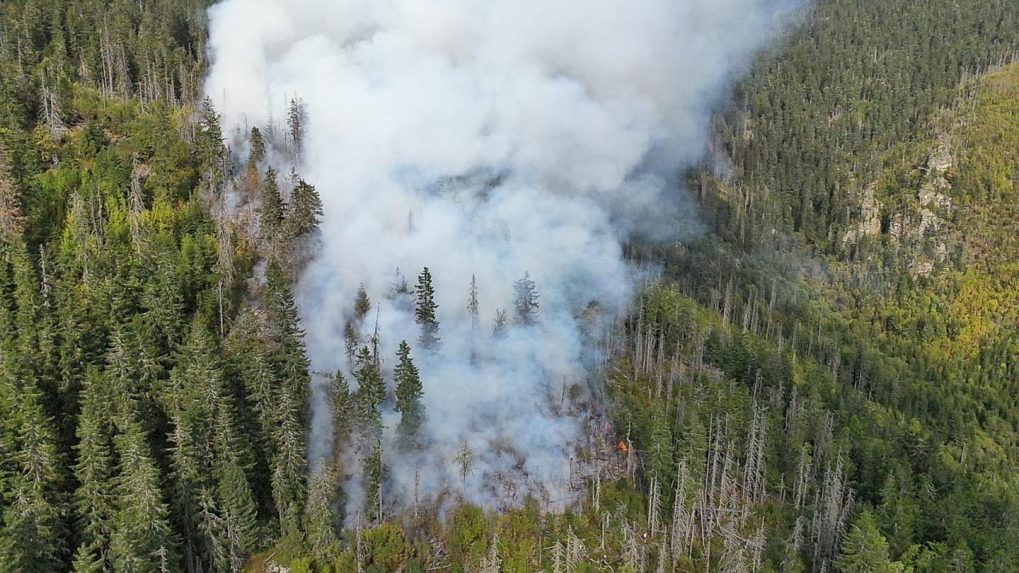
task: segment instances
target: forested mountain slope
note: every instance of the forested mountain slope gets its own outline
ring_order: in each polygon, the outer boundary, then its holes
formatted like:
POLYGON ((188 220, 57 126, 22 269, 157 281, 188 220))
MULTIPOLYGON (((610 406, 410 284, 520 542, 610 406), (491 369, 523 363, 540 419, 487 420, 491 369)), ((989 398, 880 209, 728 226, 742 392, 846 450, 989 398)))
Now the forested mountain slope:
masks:
MULTIPOLYGON (((846 257, 812 262, 800 242, 782 244, 771 252, 745 256, 738 247, 709 240, 674 256, 673 276, 682 290, 753 330, 757 315, 768 317, 764 331, 780 345, 792 345, 799 360, 818 361, 834 385, 821 392, 823 408, 833 413, 835 433, 843 438, 858 510, 872 510, 875 524, 888 538, 892 555, 921 570, 1009 570, 1016 558, 1009 547, 1017 526, 1011 516, 1017 500, 1016 400, 1019 339, 1015 237, 1017 227, 1015 138, 1019 68, 1014 64, 969 81, 954 91, 950 104, 928 115, 924 131, 898 144, 882 156, 882 167, 868 184, 873 222, 861 224, 844 237, 846 257)), ((726 368, 751 374, 742 358, 726 368)))
MULTIPOLYGON (((1008 0, 956 3, 913 0, 823 0, 742 81, 731 109, 718 113, 714 155, 689 178, 709 233, 684 245, 630 245, 634 259, 660 265, 662 277, 643 292, 615 338, 620 350, 605 374, 605 395, 616 442, 591 453, 603 470, 577 486, 582 502, 562 515, 544 515, 538 499, 505 513, 463 504, 442 515, 430 509, 343 528, 339 490, 306 478, 306 403, 311 379, 291 287, 319 214, 313 186, 270 170, 254 129, 245 161, 227 151, 215 110, 200 101, 207 1, 12 0, 0 10, 0 571, 272 571, 283 565, 293 571, 1013 571, 1019 561, 1019 196, 1019 66, 1009 65, 1019 44, 1019 5, 1008 0), (228 206, 223 191, 241 189, 242 207, 228 206)), ((338 420, 360 399, 338 378, 334 385, 338 420)))
POLYGON ((740 85, 735 111, 720 119, 719 144, 728 157, 746 195, 728 219, 731 234, 745 245, 754 245, 774 228, 787 228, 829 252, 841 252, 840 238, 848 226, 858 219, 865 186, 880 174, 883 155, 901 142, 923 137, 931 113, 952 103, 959 80, 1014 59, 1016 52, 1017 9, 1009 0, 979 0, 965 3, 894 0, 885 3, 832 0, 819 2, 801 29, 768 53, 740 85))
POLYGON ((203 4, 179 2, 4 2, 0 56, 3 121, 0 131, 0 501, 2 512, 0 571, 85 571, 232 570, 250 553, 286 532, 299 530, 304 506, 304 411, 309 377, 287 275, 271 263, 267 281, 255 289, 247 287, 256 247, 209 212, 220 199, 227 158, 215 114, 199 102, 204 47, 203 4))

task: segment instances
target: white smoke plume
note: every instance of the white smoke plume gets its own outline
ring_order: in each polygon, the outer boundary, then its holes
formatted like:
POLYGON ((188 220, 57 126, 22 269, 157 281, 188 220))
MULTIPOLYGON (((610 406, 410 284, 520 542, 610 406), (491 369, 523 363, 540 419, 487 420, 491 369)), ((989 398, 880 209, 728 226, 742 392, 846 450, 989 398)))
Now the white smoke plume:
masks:
MULTIPOLYGON (((418 331, 408 301, 387 298, 398 267, 412 286, 422 266, 434 274, 442 347, 435 357, 414 349, 424 384, 429 447, 412 457, 387 446, 388 495, 395 505, 408 502, 417 472, 422 493, 434 497, 463 487, 454 457, 465 439, 478 460, 465 488, 467 498, 483 503, 515 503, 528 490, 542 490, 554 501, 569 501, 566 482, 577 447, 585 442, 580 421, 560 407, 564 389, 588 378, 592 336, 627 305, 633 293, 633 276, 622 257, 621 243, 636 232, 653 237, 675 237, 694 224, 684 208, 677 174, 705 153, 710 112, 755 51, 778 33, 794 4, 787 0, 227 0, 210 9, 212 67, 205 90, 216 102, 228 131, 285 117, 289 98, 301 98, 308 116, 299 173, 319 189, 325 208, 320 251, 300 281, 298 295, 314 370, 347 370, 343 333, 358 286, 363 283, 376 306, 387 371, 402 338, 414 345, 418 331), (527 271, 541 293, 539 319, 534 326, 511 326, 504 340, 490 335, 497 308, 512 314, 513 284, 527 271), (472 274, 478 280, 482 321, 475 335, 465 306, 472 274)), ((319 387, 312 401, 311 460, 329 452, 330 419, 319 387)), ((399 414, 388 412, 386 436, 390 443, 399 414)), ((373 330, 375 309, 364 328, 373 330)))

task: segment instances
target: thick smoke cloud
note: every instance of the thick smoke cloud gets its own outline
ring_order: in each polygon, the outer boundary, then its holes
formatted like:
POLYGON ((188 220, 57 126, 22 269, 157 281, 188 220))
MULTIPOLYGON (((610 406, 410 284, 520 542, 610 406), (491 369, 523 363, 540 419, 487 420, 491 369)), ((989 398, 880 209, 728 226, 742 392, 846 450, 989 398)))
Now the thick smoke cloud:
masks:
MULTIPOLYGON (((396 501, 408 499, 416 470, 428 495, 462 487, 454 457, 466 438, 478 461, 467 483, 467 496, 481 502, 514 502, 509 490, 543 489, 554 499, 569 498, 565 486, 575 448, 584 441, 580 423, 561 406, 563 387, 585 382, 597 331, 627 305, 633 293, 633 277, 621 255, 621 242, 636 232, 655 237, 674 237, 692 228, 675 181, 678 171, 703 155, 710 113, 732 78, 778 29, 791 3, 762 0, 228 0, 210 9, 212 69, 205 88, 221 109, 227 130, 283 119, 289 98, 297 96, 305 103, 308 120, 299 172, 318 187, 325 205, 321 251, 300 281, 298 295, 315 370, 347 370, 343 334, 357 288, 363 282, 376 305, 387 369, 402 338, 414 343, 418 332, 407 300, 386 298, 398 267, 411 283, 424 265, 434 276, 443 345, 435 357, 414 351, 423 375, 430 444, 420 455, 398 457, 393 446, 386 453, 396 501), (537 325, 511 327, 506 339, 493 339, 490 328, 497 308, 512 313, 513 283, 528 271, 542 295, 537 325), (472 274, 480 287, 481 326, 476 333, 464 308, 472 274)), ((312 401, 311 459, 320 459, 329 449, 329 417, 319 388, 312 401)), ((390 440, 399 414, 385 416, 390 440)))

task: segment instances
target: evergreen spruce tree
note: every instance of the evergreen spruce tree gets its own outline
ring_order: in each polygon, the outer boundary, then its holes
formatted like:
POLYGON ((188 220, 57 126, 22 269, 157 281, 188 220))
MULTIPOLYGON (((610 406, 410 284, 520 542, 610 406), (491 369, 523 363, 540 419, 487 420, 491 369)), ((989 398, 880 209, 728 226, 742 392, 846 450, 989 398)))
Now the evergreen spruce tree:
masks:
POLYGON ((307 357, 304 340, 304 331, 300 327, 300 320, 290 285, 285 273, 278 264, 270 263, 267 270, 267 304, 269 311, 269 334, 276 346, 272 354, 272 359, 277 377, 290 395, 290 402, 300 407, 298 420, 302 425, 306 424, 304 407, 310 396, 310 363, 307 357))
POLYGON ((372 307, 371 301, 367 294, 364 284, 362 283, 359 287, 355 296, 354 309, 354 321, 359 325, 365 320, 372 307))
POLYGON ((256 127, 252 127, 250 133, 249 144, 250 148, 248 160, 248 166, 256 167, 266 158, 266 146, 264 138, 260 130, 256 127))
POLYGON ((324 558, 338 548, 339 540, 336 527, 339 521, 332 508, 334 498, 333 493, 337 488, 337 482, 336 475, 328 465, 324 465, 315 471, 310 480, 307 508, 305 512, 305 522, 304 529, 307 543, 312 553, 316 556, 324 558))
POLYGON ((41 300, 37 275, 24 241, 18 239, 11 245, 11 255, 14 285, 14 298, 16 310, 14 323, 17 331, 18 355, 22 362, 21 367, 33 369, 37 363, 39 346, 37 336, 37 330, 41 312, 41 300))
MULTIPOLYGON (((141 257, 142 261, 133 276, 121 280, 128 283, 141 285, 140 303, 144 309, 143 318, 159 341, 159 350, 164 354, 176 349, 188 331, 186 313, 187 301, 184 296, 179 268, 177 262, 180 257, 179 249, 168 241, 159 241, 158 244, 152 244, 141 257)), ((134 312, 135 300, 125 299, 122 312, 126 316, 134 312)))
POLYGON ((347 380, 341 372, 337 371, 330 381, 327 393, 332 414, 333 423, 332 444, 332 459, 334 466, 339 466, 343 451, 349 446, 349 442, 354 427, 355 407, 347 380))
POLYGON ((196 534, 193 538, 201 542, 195 546, 187 545, 185 557, 188 563, 196 563, 196 559, 200 559, 201 567, 216 571, 224 571, 231 570, 229 544, 227 540, 227 531, 226 524, 221 517, 222 510, 213 490, 203 487, 197 491, 196 499, 198 511, 196 515, 188 516, 194 524, 196 534))
POLYGON ((379 523, 383 517, 383 487, 386 471, 383 460, 382 440, 377 440, 369 449, 362 460, 363 472, 363 481, 366 491, 364 512, 370 523, 379 523))
POLYGON ((295 156, 300 157, 302 149, 303 138, 305 119, 306 114, 302 103, 299 99, 295 98, 290 101, 287 115, 288 133, 290 142, 295 156))
POLYGON ((189 562, 197 558, 208 565, 229 569, 240 562, 253 549, 258 538, 256 504, 244 468, 252 457, 244 441, 240 440, 232 398, 226 390, 224 377, 212 336, 204 325, 196 320, 177 366, 170 374, 172 401, 168 409, 173 427, 171 434, 173 476, 177 518, 185 525, 185 555, 189 562))
POLYGON ((434 290, 432 284, 432 275, 426 266, 420 274, 415 289, 416 298, 415 319, 420 328, 419 343, 421 347, 427 350, 433 350, 438 346, 440 339, 438 335, 439 329, 436 313, 438 306, 434 300, 434 290))
POLYGON ((285 207, 279 187, 277 175, 274 169, 270 166, 265 173, 262 191, 261 204, 259 208, 259 221, 261 233, 263 240, 270 243, 276 242, 280 237, 280 232, 286 216, 285 207))
POLYGON ((238 413, 243 438, 250 443, 254 458, 254 471, 250 472, 252 488, 264 515, 274 514, 270 509, 271 489, 269 474, 265 469, 271 466, 271 462, 278 454, 274 437, 280 415, 276 398, 283 390, 274 370, 264 341, 259 338, 259 324, 250 308, 246 308, 238 315, 231 333, 223 345, 234 393, 242 394, 241 409, 238 413))
POLYGON ((7 263, 9 247, 0 243, 0 348, 8 349, 13 347, 15 334, 15 311, 13 303, 14 298, 13 294, 15 289, 10 269, 7 263))
POLYGON ((203 101, 199 114, 195 144, 201 161, 202 174, 211 196, 218 196, 222 188, 227 170, 228 151, 223 143, 223 135, 219 116, 210 97, 206 97, 203 101))
POLYGON ((300 530, 302 514, 306 503, 306 470, 307 466, 305 437, 306 417, 305 408, 310 390, 309 362, 305 352, 302 330, 290 287, 282 270, 277 264, 270 263, 267 272, 267 299, 269 310, 269 338, 275 345, 269 355, 274 379, 278 381, 272 397, 271 435, 270 480, 273 501, 281 531, 285 536, 296 535, 300 530))
POLYGON ((535 322, 537 313, 539 306, 538 295, 534 281, 530 279, 528 272, 525 272, 524 276, 514 284, 514 288, 515 292, 514 307, 517 323, 525 325, 531 325, 535 322))
MULTIPOLYGON (((56 338, 61 342, 58 348, 57 371, 61 401, 61 412, 73 411, 73 405, 84 382, 86 371, 86 365, 100 363, 102 338, 93 334, 94 316, 90 314, 89 297, 73 287, 73 282, 65 277, 59 277, 55 288, 57 301, 56 328, 56 338)), ((74 419, 70 416, 65 416, 63 421, 65 425, 64 435, 73 435, 74 419)), ((0 299, 3 295, 3 265, 0 263, 0 299)), ((0 324, 4 321, 4 305, 0 304, 0 324)), ((0 348, 3 344, 3 327, 0 325, 0 348)))
POLYGON ((237 457, 224 453, 225 460, 219 462, 217 491, 224 536, 222 546, 231 570, 236 571, 241 569, 245 559, 256 549, 260 535, 257 519, 257 505, 247 477, 237 457))
POLYGON ((5 354, 11 351, 3 347, 8 344, 0 341, 0 496, 4 496, 8 493, 8 489, 18 471, 16 460, 19 444, 19 426, 21 421, 19 411, 20 404, 18 399, 20 390, 16 378, 8 360, 4 358, 5 354))
POLYGON ((11 165, 11 158, 4 141, 0 139, 0 243, 13 241, 23 233, 25 220, 22 214, 21 195, 12 174, 11 165))
POLYGON ((216 478, 216 497, 220 511, 218 516, 222 523, 223 537, 219 542, 223 556, 220 560, 229 562, 231 570, 239 570, 244 560, 256 547, 260 533, 257 520, 257 506, 252 488, 245 470, 251 455, 244 440, 239 435, 231 404, 226 396, 221 396, 217 405, 215 437, 216 456, 212 472, 216 478))
POLYGON ((208 155, 216 155, 220 154, 223 148, 223 143, 224 139, 220 122, 220 117, 211 98, 206 96, 202 101, 198 119, 198 148, 203 151, 208 155))
POLYGON ((394 370, 396 385, 396 410, 402 414, 397 430, 400 440, 401 447, 412 448, 419 446, 421 438, 420 434, 421 428, 425 421, 424 407, 421 401, 423 391, 419 373, 410 355, 410 348, 406 341, 402 341, 397 352, 398 363, 394 370))
POLYGON ((478 288, 475 274, 472 276, 468 294, 468 298, 466 306, 466 310, 471 318, 472 326, 472 334, 476 332, 479 324, 479 311, 478 288))
POLYGON ((221 398, 219 392, 220 381, 209 333, 197 320, 192 329, 177 365, 171 372, 167 395, 163 399, 172 427, 169 438, 171 448, 172 490, 173 507, 176 520, 183 526, 183 556, 188 563, 201 562, 209 566, 214 559, 215 547, 222 541, 215 536, 217 532, 208 527, 207 491, 214 486, 212 471, 216 454, 214 444, 214 423, 217 405, 221 398))
POLYGON ((64 547, 66 532, 62 530, 61 516, 65 512, 59 491, 62 481, 60 456, 56 446, 54 429, 42 406, 42 396, 32 375, 19 369, 7 352, 0 351, 0 399, 7 401, 3 428, 12 433, 0 439, 6 460, 2 461, 0 492, 3 496, 2 525, 0 532, 0 571, 35 573, 57 570, 64 547))
POLYGON ((390 288, 390 298, 395 298, 404 295, 410 294, 410 290, 406 278, 398 267, 396 268, 394 281, 390 288))
POLYGON ((79 485, 73 496, 79 540, 79 546, 75 554, 75 571, 99 571, 110 570, 109 556, 114 510, 113 485, 114 473, 112 420, 103 414, 117 401, 107 390, 104 378, 94 367, 88 373, 81 397, 81 409, 77 429, 77 461, 74 467, 74 473, 79 485))
POLYGON ((114 438, 114 446, 118 460, 118 468, 113 490, 116 508, 112 523, 110 557, 115 571, 179 571, 178 542, 170 523, 168 508, 161 495, 159 470, 154 462, 143 430, 131 414, 119 424, 121 433, 114 438))
POLYGON ((311 235, 318 230, 321 219, 324 213, 321 199, 315 187, 300 179, 292 192, 290 203, 287 210, 287 220, 290 236, 297 239, 303 238, 311 235))
POLYGON ((149 330, 149 325, 140 320, 135 319, 131 324, 119 327, 111 335, 110 348, 106 356, 107 367, 103 375, 108 393, 120 400, 128 400, 144 414, 153 413, 149 397, 154 395, 166 372, 157 356, 161 353, 154 342, 147 335, 155 336, 149 330))
POLYGON ((896 573, 902 570, 901 564, 891 561, 887 541, 880 532, 870 511, 864 510, 856 519, 852 528, 842 542, 839 558, 834 563, 835 569, 843 573, 896 573))
POLYGON ((364 346, 358 353, 356 360, 356 368, 354 375, 358 383, 355 401, 356 405, 356 416, 362 439, 368 443, 373 443, 381 437, 382 427, 381 407, 386 397, 385 383, 379 370, 377 364, 368 347, 364 346))
POLYGON ((273 436, 275 454, 271 461, 271 482, 273 501, 276 508, 281 531, 284 536, 299 535, 303 511, 306 503, 306 476, 307 466, 305 454, 305 437, 304 426, 301 421, 304 404, 294 402, 290 393, 283 390, 277 396, 278 415, 273 436))
POLYGON ((98 553, 99 549, 82 543, 78 545, 73 556, 71 566, 71 570, 75 573, 104 573, 112 570, 112 566, 106 559, 98 553))

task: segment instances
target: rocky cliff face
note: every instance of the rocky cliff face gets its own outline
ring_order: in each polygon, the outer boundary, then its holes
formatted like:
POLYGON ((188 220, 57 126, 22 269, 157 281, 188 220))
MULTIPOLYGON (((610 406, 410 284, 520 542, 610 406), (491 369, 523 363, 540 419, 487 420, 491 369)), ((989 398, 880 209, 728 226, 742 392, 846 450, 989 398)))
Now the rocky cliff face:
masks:
MULTIPOLYGON (((947 134, 940 136, 919 169, 920 181, 918 189, 906 200, 905 205, 892 212, 877 196, 878 181, 871 182, 861 190, 858 220, 843 235, 843 244, 848 247, 868 237, 887 235, 894 247, 914 250, 909 270, 915 276, 926 276, 932 272, 936 264, 944 259, 948 251, 945 241, 940 235, 945 217, 951 214, 952 202, 948 194, 951 188, 949 173, 955 162, 953 154, 951 137, 947 134)), ((902 189, 901 193, 909 193, 909 189, 902 189)))

